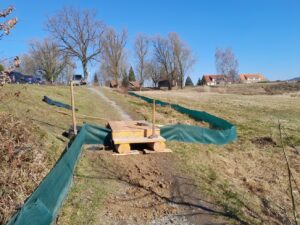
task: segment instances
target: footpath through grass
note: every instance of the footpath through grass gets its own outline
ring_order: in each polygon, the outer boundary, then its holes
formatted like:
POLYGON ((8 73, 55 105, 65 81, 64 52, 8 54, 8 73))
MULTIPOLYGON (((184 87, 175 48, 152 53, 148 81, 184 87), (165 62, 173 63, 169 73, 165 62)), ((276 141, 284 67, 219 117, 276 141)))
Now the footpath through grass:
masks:
MULTIPOLYGON (((300 184, 299 148, 300 144, 300 97, 294 94, 278 95, 250 95, 207 93, 201 93, 190 88, 188 91, 167 91, 137 92, 139 94, 169 102, 179 104, 191 108, 204 111, 225 119, 237 126, 238 136, 237 142, 223 146, 169 142, 168 147, 172 149, 176 155, 178 168, 193 176, 200 192, 204 194, 208 199, 213 199, 215 203, 223 206, 226 211, 234 217, 238 217, 250 224, 271 224, 275 223, 286 224, 292 219, 292 205, 288 190, 287 171, 279 140, 278 119, 280 120, 286 133, 285 142, 293 173, 296 180, 293 184, 296 197, 296 204, 300 206, 300 197, 295 183, 300 184)), ((137 118, 142 118, 151 121, 151 105, 131 96, 121 94, 104 88, 105 92, 137 118)), ((171 109, 166 110, 158 107, 158 123, 165 124, 170 123, 174 115, 174 122, 194 123, 183 115, 179 115, 171 109)), ((298 206, 298 216, 300 211, 298 206)))

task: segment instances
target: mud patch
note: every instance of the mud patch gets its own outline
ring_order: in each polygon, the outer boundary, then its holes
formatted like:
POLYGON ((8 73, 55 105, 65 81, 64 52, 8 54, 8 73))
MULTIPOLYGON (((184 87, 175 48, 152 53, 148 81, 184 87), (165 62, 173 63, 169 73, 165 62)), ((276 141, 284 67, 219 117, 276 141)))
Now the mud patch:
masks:
POLYGON ((273 146, 273 147, 277 145, 275 141, 270 137, 266 136, 267 137, 256 137, 251 139, 251 142, 257 146, 258 147, 262 147, 273 146))

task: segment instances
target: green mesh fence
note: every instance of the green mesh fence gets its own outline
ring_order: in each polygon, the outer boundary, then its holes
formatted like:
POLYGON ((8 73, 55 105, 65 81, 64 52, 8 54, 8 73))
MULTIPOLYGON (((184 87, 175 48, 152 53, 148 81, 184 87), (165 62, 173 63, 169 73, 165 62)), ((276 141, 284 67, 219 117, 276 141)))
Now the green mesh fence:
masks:
MULTIPOLYGON (((216 144, 220 145, 229 143, 237 139, 236 131, 236 127, 227 121, 212 115, 205 112, 189 109, 176 104, 167 103, 159 100, 155 100, 157 105, 165 106, 169 106, 175 110, 179 112, 187 115, 193 119, 197 121, 202 121, 207 122, 210 126, 210 128, 181 124, 168 125, 161 128, 161 135, 167 140, 172 141, 176 141, 193 143, 216 144)), ((153 99, 143 96, 137 94, 132 92, 129 92, 130 95, 140 98, 145 101, 149 103, 153 103, 153 99)))
MULTIPOLYGON (((70 146, 66 149, 56 164, 32 194, 26 201, 22 208, 11 218, 7 225, 50 225, 56 217, 63 202, 68 192, 73 179, 73 173, 76 165, 81 153, 82 145, 87 144, 110 144, 111 136, 111 130, 97 126, 85 124, 70 146)), ((230 142, 236 140, 236 127, 224 120, 204 112, 188 109, 179 105, 171 104, 157 100, 156 103, 163 106, 169 105, 177 111, 188 115, 192 118, 198 121, 204 121, 210 124, 211 129, 188 125, 178 124, 165 126, 161 128, 161 135, 168 140, 196 143, 219 144, 225 144, 230 142)), ((134 93, 129 94, 140 98, 152 104, 153 99, 138 95, 134 93)))
POLYGON ((110 130, 108 129, 91 125, 84 125, 68 149, 67 148, 61 157, 53 168, 44 179, 37 188, 27 200, 23 206, 11 219, 6 225, 50 225, 56 217, 63 201, 67 194, 73 179, 73 173, 77 162, 81 153, 82 145, 85 144, 107 144, 110 139, 110 130))

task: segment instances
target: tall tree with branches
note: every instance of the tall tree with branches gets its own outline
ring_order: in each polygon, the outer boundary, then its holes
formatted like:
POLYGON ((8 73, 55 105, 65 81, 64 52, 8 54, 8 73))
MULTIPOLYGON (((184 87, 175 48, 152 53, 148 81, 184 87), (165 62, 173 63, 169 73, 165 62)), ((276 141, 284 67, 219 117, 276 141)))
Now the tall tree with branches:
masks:
POLYGON ((66 7, 60 11, 54 16, 48 19, 46 26, 47 29, 53 37, 59 44, 59 48, 65 52, 68 56, 73 57, 77 59, 81 62, 83 69, 84 78, 87 79, 88 77, 88 70, 87 68, 89 63, 95 60, 97 60, 102 50, 101 39, 104 32, 105 28, 104 24, 100 21, 96 19, 96 15, 95 11, 87 10, 82 11, 71 7, 66 7))
POLYGON ((149 38, 146 36, 142 34, 139 34, 136 38, 135 40, 134 47, 135 54, 137 61, 138 80, 139 80, 141 86, 142 86, 146 78, 145 75, 146 55, 147 56, 149 49, 149 38))
POLYGON ((32 58, 32 62, 34 62, 34 65, 35 69, 41 72, 46 80, 51 82, 53 83, 61 73, 62 73, 66 66, 69 62, 68 56, 67 56, 58 48, 57 44, 47 39, 46 39, 42 41, 34 41, 30 43, 30 48, 29 53, 32 58))
POLYGON ((125 46, 127 42, 127 31, 124 30, 119 33, 118 33, 112 28, 108 28, 104 34, 102 40, 103 51, 102 54, 102 63, 101 67, 102 71, 108 77, 112 77, 115 81, 116 79, 117 82, 124 72, 124 67, 126 67, 125 54, 125 46))
POLYGON ((6 35, 10 34, 11 28, 12 30, 17 23, 17 19, 16 17, 11 19, 6 19, 14 10, 14 7, 12 6, 10 6, 5 9, 1 11, 0 12, 0 19, 3 20, 4 18, 4 21, 2 22, 0 22, 0 40, 6 35))
POLYGON ((226 78, 227 81, 225 82, 231 82, 233 83, 237 81, 238 79, 238 60, 236 59, 234 54, 231 48, 228 48, 224 50, 217 48, 215 54, 215 59, 216 69, 218 73, 224 75, 227 79, 226 78))
POLYGON ((164 38, 160 36, 156 36, 153 41, 154 55, 154 60, 156 60, 161 66, 164 70, 164 72, 168 80, 168 89, 171 90, 173 81, 176 79, 176 65, 174 60, 172 46, 168 38, 164 38))
POLYGON ((158 85, 158 83, 163 76, 164 70, 161 66, 157 61, 152 59, 152 60, 146 63, 145 68, 145 72, 146 76, 150 78, 152 80, 154 87, 157 87, 158 85))
POLYGON ((176 69, 178 74, 178 78, 181 88, 183 88, 184 84, 184 80, 187 73, 195 63, 195 59, 192 55, 190 48, 181 40, 177 33, 171 33, 167 36, 169 36, 169 40, 171 44, 172 48, 173 58, 176 69))

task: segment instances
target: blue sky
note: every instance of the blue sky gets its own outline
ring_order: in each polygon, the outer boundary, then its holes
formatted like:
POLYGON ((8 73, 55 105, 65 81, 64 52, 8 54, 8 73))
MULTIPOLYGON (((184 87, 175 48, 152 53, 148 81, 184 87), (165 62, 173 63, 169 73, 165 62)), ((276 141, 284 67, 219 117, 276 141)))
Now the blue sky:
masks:
MULTIPOLYGON (((11 35, 0 41, 0 58, 21 55, 27 51, 30 39, 42 39, 48 35, 44 28, 46 17, 54 14, 64 6, 73 6, 83 8, 95 9, 99 19, 119 30, 125 27, 128 31, 129 37, 127 48, 129 52, 129 62, 133 64, 132 44, 137 33, 144 33, 150 35, 160 34, 165 35, 170 32, 177 32, 181 37, 191 48, 198 61, 190 73, 194 81, 204 74, 215 74, 214 52, 217 47, 223 48, 231 47, 239 61, 239 73, 263 73, 269 80, 288 79, 300 75, 300 1, 284 0, 105 0, 39 0, 1 0, 1 9, 12 4, 17 9, 13 14, 19 18, 19 22, 11 35)), ((95 65, 89 71, 93 71, 99 66, 95 65)), ((77 68, 80 73, 81 68, 77 68)))

